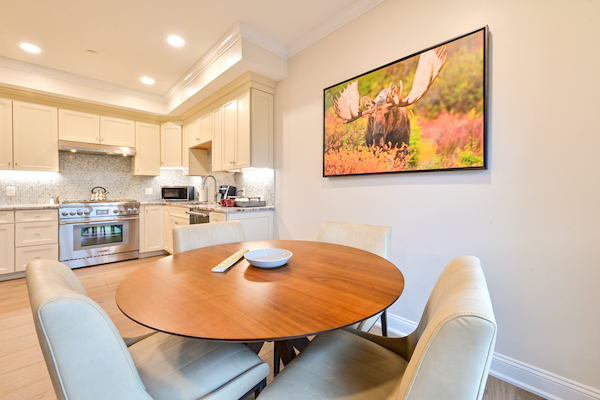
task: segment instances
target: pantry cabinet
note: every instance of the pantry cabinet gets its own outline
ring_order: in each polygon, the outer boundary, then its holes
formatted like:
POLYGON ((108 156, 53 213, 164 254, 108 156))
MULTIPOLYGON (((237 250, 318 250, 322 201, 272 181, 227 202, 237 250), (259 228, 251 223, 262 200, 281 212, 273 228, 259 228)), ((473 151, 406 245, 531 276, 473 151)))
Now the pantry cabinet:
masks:
POLYGON ((160 176, 161 149, 161 135, 160 126, 146 123, 136 122, 136 154, 133 158, 132 163, 133 176, 160 176))
POLYGON ((216 153, 220 160, 213 164, 213 171, 239 169, 252 167, 261 168, 273 168, 273 94, 252 88, 234 92, 233 97, 223 99, 220 111, 220 138, 213 129, 213 159, 216 153))
POLYGON ((59 163, 58 142, 58 108, 13 101, 13 141, 14 169, 17 170, 58 172, 59 163))
POLYGON ((161 126, 161 167, 168 168, 182 168, 182 137, 181 126, 171 123, 167 123, 162 125, 161 126))
POLYGON ((140 215, 140 253, 159 251, 164 250, 164 244, 163 240, 164 234, 163 205, 146 205, 142 207, 140 215))
POLYGON ((13 134, 12 129, 13 125, 12 120, 12 100, 0 99, 0 170, 13 170, 13 134))

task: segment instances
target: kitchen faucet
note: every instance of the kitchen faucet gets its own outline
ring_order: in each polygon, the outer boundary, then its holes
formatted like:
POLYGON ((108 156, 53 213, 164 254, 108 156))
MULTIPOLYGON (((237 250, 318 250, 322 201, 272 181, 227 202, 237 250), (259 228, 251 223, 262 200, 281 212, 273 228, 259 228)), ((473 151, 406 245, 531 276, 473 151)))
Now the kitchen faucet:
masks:
POLYGON ((202 183, 206 185, 206 181, 208 178, 212 178, 214 180, 215 188, 214 201, 215 203, 219 203, 218 199, 217 198, 219 195, 219 187, 217 181, 215 177, 211 175, 207 175, 204 179, 202 183))

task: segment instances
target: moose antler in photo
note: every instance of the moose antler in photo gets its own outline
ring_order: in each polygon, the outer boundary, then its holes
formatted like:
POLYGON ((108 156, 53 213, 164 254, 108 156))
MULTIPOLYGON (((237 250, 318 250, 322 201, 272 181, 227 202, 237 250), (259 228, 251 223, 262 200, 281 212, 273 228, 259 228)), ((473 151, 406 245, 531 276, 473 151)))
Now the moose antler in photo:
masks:
POLYGON ((358 89, 358 80, 349 83, 340 93, 337 99, 332 98, 336 114, 345 123, 349 123, 367 115, 369 116, 368 124, 365 133, 365 141, 368 146, 391 147, 404 148, 406 153, 410 137, 410 121, 406 112, 403 108, 412 104, 422 98, 438 75, 447 59, 446 46, 441 46, 425 52, 420 55, 411 90, 406 98, 403 98, 403 82, 399 81, 399 87, 395 85, 382 90, 374 100, 366 96, 360 97, 358 89))

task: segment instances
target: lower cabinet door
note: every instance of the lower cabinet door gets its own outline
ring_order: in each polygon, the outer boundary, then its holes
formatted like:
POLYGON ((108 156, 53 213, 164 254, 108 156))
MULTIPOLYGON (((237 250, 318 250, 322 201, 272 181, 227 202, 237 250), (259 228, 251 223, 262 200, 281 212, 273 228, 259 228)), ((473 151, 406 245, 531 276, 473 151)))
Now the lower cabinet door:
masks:
POLYGON ((14 224, 0 224, 0 274, 7 274, 15 272, 14 245, 14 224))
POLYGON ((58 244, 52 244, 48 245, 43 245, 24 247, 19 247, 15 249, 15 264, 16 266, 15 271, 25 271, 28 263, 36 259, 45 259, 58 260, 58 244))

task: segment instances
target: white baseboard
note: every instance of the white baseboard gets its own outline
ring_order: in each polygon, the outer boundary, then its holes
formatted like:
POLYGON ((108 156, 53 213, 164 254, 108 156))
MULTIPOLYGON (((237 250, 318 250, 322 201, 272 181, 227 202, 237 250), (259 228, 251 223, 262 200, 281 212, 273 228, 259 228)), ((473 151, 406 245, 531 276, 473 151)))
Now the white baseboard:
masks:
MULTIPOLYGON (((550 400, 600 400, 600 390, 593 388, 508 357, 498 353, 494 353, 490 371, 490 375, 544 398, 550 400)), ((417 323, 395 315, 388 312, 387 317, 388 327, 388 331, 400 336, 406 336, 416 329, 417 323)), ((380 327, 380 320, 375 324, 380 327)))

